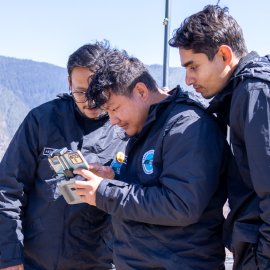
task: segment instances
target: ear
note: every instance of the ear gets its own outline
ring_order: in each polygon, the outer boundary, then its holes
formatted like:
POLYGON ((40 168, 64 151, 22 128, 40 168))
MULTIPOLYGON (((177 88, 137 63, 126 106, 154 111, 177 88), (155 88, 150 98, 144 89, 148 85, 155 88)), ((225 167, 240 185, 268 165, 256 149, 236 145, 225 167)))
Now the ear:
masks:
POLYGON ((148 99, 149 95, 149 91, 145 84, 141 82, 138 82, 135 86, 133 90, 133 94, 135 98, 136 97, 144 101, 146 101, 148 99))
POLYGON ((68 81, 69 89, 71 92, 72 81, 71 83, 71 78, 72 77, 68 76, 68 81))
POLYGON ((222 59, 225 65, 231 65, 231 64, 233 60, 233 53, 231 47, 230 47, 226 45, 222 45, 219 47, 218 54, 221 58, 222 56, 222 59))

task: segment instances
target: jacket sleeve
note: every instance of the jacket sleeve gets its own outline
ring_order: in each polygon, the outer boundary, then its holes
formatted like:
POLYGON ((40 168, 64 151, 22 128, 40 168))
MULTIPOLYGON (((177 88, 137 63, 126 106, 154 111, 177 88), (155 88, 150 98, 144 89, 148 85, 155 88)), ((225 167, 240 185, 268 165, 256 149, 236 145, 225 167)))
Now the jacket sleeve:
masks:
POLYGON ((17 131, 10 144, 0 164, 0 248, 0 268, 17 265, 23 262, 23 242, 22 223, 23 207, 27 199, 26 195, 33 182, 36 168, 36 153, 38 138, 37 126, 30 112, 17 131))
POLYGON ((257 250, 257 257, 259 265, 259 269, 270 269, 270 84, 262 83, 256 83, 256 88, 249 92, 249 99, 248 110, 244 125, 244 129, 245 143, 247 154, 252 184, 259 198, 260 216, 263 222, 259 230, 259 240, 257 250))
POLYGON ((159 184, 155 186, 147 187, 135 184, 129 184, 118 181, 103 180, 97 191, 97 206, 110 214, 123 218, 151 224, 173 226, 185 226, 197 222, 218 187, 220 176, 225 145, 225 140, 214 121, 208 119, 191 116, 187 116, 177 120, 168 132, 163 141, 162 149, 163 170, 158 180, 159 184))

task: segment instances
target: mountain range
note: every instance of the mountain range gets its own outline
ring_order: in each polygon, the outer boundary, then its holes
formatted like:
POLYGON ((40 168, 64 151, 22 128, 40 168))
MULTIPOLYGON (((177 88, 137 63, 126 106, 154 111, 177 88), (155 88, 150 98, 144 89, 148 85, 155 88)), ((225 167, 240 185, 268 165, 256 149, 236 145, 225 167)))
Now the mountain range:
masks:
MULTIPOLYGON (((56 94, 68 92, 67 73, 66 69, 47 63, 28 60, 18 59, 11 57, 0 56, 0 94, 1 98, 0 107, 0 160, 1 160, 4 152, 17 129, 29 110, 39 105, 56 97, 56 94)), ((179 84, 183 87, 185 86, 184 79, 184 70, 180 68, 169 68, 169 90, 179 84)), ((163 66, 154 64, 147 66, 150 72, 157 82, 158 86, 162 86, 162 82, 163 66)))

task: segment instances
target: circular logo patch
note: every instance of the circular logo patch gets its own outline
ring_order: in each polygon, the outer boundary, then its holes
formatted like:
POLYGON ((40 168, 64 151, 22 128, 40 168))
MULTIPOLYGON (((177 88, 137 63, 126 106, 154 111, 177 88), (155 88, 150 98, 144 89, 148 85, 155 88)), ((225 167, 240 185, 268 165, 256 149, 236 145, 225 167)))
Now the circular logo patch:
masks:
POLYGON ((146 174, 152 174, 153 172, 153 164, 154 154, 154 150, 150 150, 148 151, 143 155, 142 164, 143 170, 145 173, 146 174))

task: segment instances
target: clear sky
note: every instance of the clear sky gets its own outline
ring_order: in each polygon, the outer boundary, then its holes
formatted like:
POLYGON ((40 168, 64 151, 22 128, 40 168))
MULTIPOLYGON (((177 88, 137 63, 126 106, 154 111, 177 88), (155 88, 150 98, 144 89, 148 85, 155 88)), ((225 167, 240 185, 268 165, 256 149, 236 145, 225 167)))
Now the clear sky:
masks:
MULTIPOLYGON (((139 58, 146 64, 163 64, 164 30, 163 21, 165 13, 165 0, 0 0, 0 55, 51 63, 60 66, 65 67, 69 55, 83 44, 98 40, 107 39, 115 47, 126 50, 131 54, 139 58)), ((270 53, 270 32, 269 28, 270 0, 221 0, 219 5, 229 7, 230 13, 236 18, 243 29, 248 49, 258 51, 261 55, 270 53)), ((171 0, 171 22, 170 35, 186 17, 200 10, 207 4, 216 4, 217 0, 171 0)), ((170 47, 170 67, 180 66, 177 49, 170 47)))

